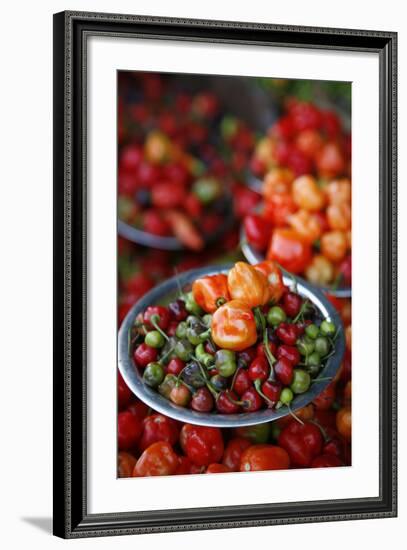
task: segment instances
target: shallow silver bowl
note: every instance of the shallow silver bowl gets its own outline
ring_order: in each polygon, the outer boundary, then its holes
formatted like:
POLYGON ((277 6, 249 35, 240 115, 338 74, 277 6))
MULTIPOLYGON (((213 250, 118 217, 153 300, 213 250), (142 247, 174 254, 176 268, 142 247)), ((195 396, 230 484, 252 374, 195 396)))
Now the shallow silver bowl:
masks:
MULTIPOLYGON (((335 288, 327 286, 315 285, 296 275, 295 278, 301 285, 324 292, 339 298, 350 298, 352 294, 351 287, 340 286, 335 288)), ((242 252, 249 263, 253 264, 262 263, 265 259, 264 255, 251 245, 247 240, 243 226, 240 231, 240 244, 242 252)), ((283 273, 288 276, 293 277, 286 270, 282 269, 283 273)))
MULTIPOLYGON (((199 425, 221 427, 229 427, 248 426, 272 421, 289 414, 288 408, 284 406, 277 410, 271 409, 265 409, 257 412, 236 414, 201 413, 175 405, 144 383, 130 353, 129 346, 129 333, 138 314, 145 310, 150 305, 167 304, 178 295, 178 284, 183 288, 188 288, 194 280, 203 275, 211 275, 217 273, 227 273, 233 264, 228 265, 214 266, 191 270, 180 275, 169 279, 153 289, 134 305, 125 318, 120 328, 118 336, 118 367, 126 383, 135 395, 154 410, 179 421, 199 425)), ((345 348, 344 332, 341 320, 336 310, 323 294, 306 283, 297 282, 297 290, 299 294, 309 299, 318 309, 322 317, 333 321, 340 330, 336 342, 336 351, 328 360, 325 366, 317 376, 325 380, 312 383, 310 388, 306 393, 296 396, 292 402, 291 407, 294 411, 305 406, 315 399, 327 386, 336 374, 341 364, 345 348)), ((288 285, 292 284, 292 278, 284 275, 284 283, 288 285)))

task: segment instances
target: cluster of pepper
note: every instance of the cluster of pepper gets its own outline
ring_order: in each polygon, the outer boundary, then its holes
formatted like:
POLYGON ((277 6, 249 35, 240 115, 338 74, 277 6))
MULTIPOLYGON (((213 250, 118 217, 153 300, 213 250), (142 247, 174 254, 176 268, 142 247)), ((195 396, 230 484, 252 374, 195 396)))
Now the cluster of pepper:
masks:
POLYGON ((255 266, 238 261, 228 274, 219 274, 202 277, 194 281, 190 292, 168 306, 150 306, 137 319, 133 354, 134 362, 142 373, 144 382, 176 405, 207 413, 215 410, 219 413, 228 414, 257 411, 263 407, 278 408, 284 405, 289 406, 295 395, 306 392, 326 361, 334 352, 336 328, 332 321, 318 320, 314 308, 298 294, 284 286, 280 269, 272 262, 267 261, 255 266))
POLYGON ((265 177, 263 185, 263 199, 262 210, 259 214, 253 213, 246 216, 244 222, 245 234, 249 243, 268 258, 276 261, 291 273, 300 274, 314 284, 324 286, 351 286, 351 182, 346 178, 319 183, 312 175, 305 175, 295 178, 293 172, 287 169, 274 168, 265 177))
POLYGON ((160 236, 175 236, 190 250, 202 250, 205 243, 204 236, 212 233, 221 226, 227 204, 225 194, 228 188, 237 184, 237 180, 247 166, 255 144, 254 134, 241 120, 227 115, 221 118, 218 98, 211 92, 190 93, 178 92, 168 88, 169 79, 153 74, 120 73, 119 125, 118 210, 120 219, 149 233, 160 236), (136 89, 141 94, 133 100, 131 93, 136 89))
POLYGON ((349 366, 343 366, 338 376, 313 403, 296 412, 296 420, 289 416, 271 423, 228 429, 222 429, 184 424, 149 410, 145 404, 135 399, 119 374, 118 385, 118 399, 120 411, 118 417, 118 477, 130 477, 237 472, 298 468, 337 467, 351 464, 351 387, 349 366))
POLYGON ((288 113, 281 117, 271 128, 268 136, 260 142, 252 160, 252 168, 263 177, 262 191, 263 199, 261 212, 246 216, 244 223, 246 237, 249 243, 264 254, 269 259, 275 260, 290 272, 301 275, 314 284, 325 286, 351 286, 351 183, 349 178, 350 166, 350 144, 348 136, 343 133, 339 117, 330 111, 322 111, 311 103, 293 101, 289 104, 288 113))

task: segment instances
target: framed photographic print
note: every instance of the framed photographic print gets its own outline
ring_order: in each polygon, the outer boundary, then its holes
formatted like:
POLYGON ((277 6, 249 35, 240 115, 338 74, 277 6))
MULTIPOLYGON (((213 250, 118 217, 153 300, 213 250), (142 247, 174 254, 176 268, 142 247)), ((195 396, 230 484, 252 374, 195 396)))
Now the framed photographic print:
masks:
POLYGON ((54 534, 66 538, 386 517, 396 516, 396 33, 76 12, 54 14, 54 534))

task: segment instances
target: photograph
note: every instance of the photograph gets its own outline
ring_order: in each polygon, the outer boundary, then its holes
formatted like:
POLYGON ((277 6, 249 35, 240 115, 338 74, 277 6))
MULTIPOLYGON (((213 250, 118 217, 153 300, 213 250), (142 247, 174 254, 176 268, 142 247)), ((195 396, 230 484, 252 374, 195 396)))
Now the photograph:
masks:
POLYGON ((67 538, 233 528, 394 517, 397 513, 396 339, 397 335, 396 125, 397 35, 393 32, 170 18, 74 11, 55 14, 54 19, 54 512, 53 534, 67 538))
POLYGON ((352 360, 352 242, 351 83, 345 82, 128 71, 117 71, 117 273, 118 287, 117 474, 120 478, 154 476, 191 475, 270 470, 347 467, 352 465, 352 360))

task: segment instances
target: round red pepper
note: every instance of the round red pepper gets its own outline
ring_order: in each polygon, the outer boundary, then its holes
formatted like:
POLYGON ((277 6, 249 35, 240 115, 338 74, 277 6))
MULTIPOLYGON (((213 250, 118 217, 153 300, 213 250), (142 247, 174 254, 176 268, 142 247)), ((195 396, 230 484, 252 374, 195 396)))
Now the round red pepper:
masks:
POLYGON ((289 229, 279 229, 274 229, 267 255, 267 259, 274 260, 280 264, 288 271, 295 274, 301 273, 307 266, 311 260, 312 256, 312 248, 308 243, 304 242, 296 231, 289 229))
POLYGON ((239 437, 237 437, 230 440, 227 445, 225 449, 222 461, 223 464, 228 467, 230 471, 239 471, 240 462, 242 453, 249 447, 253 444, 247 439, 239 437))
POLYGON ((135 446, 139 439, 142 432, 142 424, 140 420, 130 412, 126 411, 118 413, 118 444, 119 450, 127 450, 135 446))
POLYGON ((244 222, 244 228, 247 240, 253 246, 257 249, 261 251, 266 249, 271 235, 272 227, 271 223, 261 216, 257 214, 250 214, 245 217, 244 222))
POLYGON ((139 446, 140 450, 143 451, 157 441, 165 441, 173 445, 175 444, 178 438, 179 432, 178 424, 170 418, 160 414, 154 414, 145 418, 143 424, 143 431, 139 446))
POLYGON ((313 423, 307 422, 300 424, 297 420, 293 420, 283 429, 279 436, 278 441, 279 445, 287 451, 290 457, 292 464, 297 466, 308 467, 311 465, 313 459, 321 453, 323 442, 322 434, 320 428, 313 423))
POLYGON ((290 465, 290 458, 286 451, 281 447, 265 444, 259 444, 247 448, 242 454, 240 464, 240 471, 251 471, 274 470, 287 469, 290 465))
POLYGON ((184 452, 193 463, 198 466, 207 466, 214 462, 219 462, 223 456, 224 446, 221 430, 217 428, 189 425, 191 424, 185 424, 181 430, 180 439, 181 446, 184 452))
POLYGON ((134 468, 133 477, 158 476, 171 475, 175 473, 179 465, 178 457, 173 450, 170 444, 164 441, 159 441, 149 446, 142 454, 138 460, 134 468))

